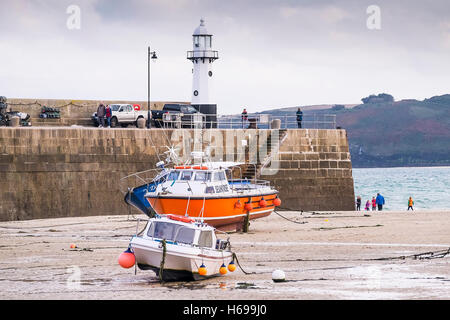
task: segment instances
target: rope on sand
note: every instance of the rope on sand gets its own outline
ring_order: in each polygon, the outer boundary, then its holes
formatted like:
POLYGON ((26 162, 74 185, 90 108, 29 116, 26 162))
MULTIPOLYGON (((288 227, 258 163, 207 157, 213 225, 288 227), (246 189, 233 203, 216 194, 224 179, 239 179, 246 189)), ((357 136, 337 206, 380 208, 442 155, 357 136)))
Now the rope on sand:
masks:
POLYGON ((299 224, 305 224, 309 222, 300 222, 292 220, 283 216, 276 211, 272 211, 274 212, 278 215, 284 219, 286 219, 288 221, 299 224))
POLYGON ((236 262, 239 267, 243 273, 247 275, 252 274, 256 274, 256 272, 246 272, 242 267, 240 264, 236 254, 233 251, 232 259, 235 260, 236 260, 236 262))

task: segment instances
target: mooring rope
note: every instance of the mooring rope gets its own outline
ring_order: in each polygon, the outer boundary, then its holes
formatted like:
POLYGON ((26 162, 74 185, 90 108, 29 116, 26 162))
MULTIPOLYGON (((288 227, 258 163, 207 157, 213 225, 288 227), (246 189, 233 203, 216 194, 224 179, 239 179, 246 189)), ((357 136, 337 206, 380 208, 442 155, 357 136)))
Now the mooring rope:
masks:
POLYGON ((162 259, 160 264, 159 277, 160 282, 163 282, 163 273, 165 261, 166 253, 166 241, 164 238, 161 242, 163 250, 162 259))
POLYGON ((256 274, 256 272, 246 272, 242 267, 240 264, 238 259, 236 253, 233 252, 232 259, 236 261, 237 264, 243 273, 247 275, 252 274, 256 274))
POLYGON ((281 217, 287 220, 288 221, 299 224, 305 224, 309 222, 301 222, 295 221, 285 217, 277 212, 277 211, 274 210, 273 212, 274 212, 281 217))

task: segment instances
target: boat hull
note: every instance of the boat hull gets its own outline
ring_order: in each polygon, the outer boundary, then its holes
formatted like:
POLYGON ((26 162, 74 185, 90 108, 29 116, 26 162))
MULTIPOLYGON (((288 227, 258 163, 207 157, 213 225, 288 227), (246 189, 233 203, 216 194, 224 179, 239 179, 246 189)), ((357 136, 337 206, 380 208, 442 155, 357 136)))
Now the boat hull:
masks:
MULTIPOLYGON (((162 281, 185 281, 206 279, 211 277, 220 276, 220 268, 223 264, 228 265, 232 260, 232 253, 228 251, 223 251, 208 249, 195 248, 167 243, 162 276, 162 281), (198 269, 203 264, 207 268, 207 274, 203 276, 198 273, 198 269)), ((158 277, 161 267, 161 262, 163 259, 163 250, 161 242, 155 241, 149 241, 135 236, 130 243, 136 258, 136 263, 139 268, 143 270, 153 270, 158 277)))
POLYGON ((168 195, 150 196, 146 197, 151 206, 158 214, 163 215, 165 214, 188 215, 193 218, 203 218, 203 221, 214 227, 223 229, 227 226, 234 226, 238 224, 242 224, 248 213, 250 220, 265 217, 271 214, 275 208, 273 202, 278 192, 274 192, 263 195, 253 196, 236 196, 212 198, 204 199, 200 197, 180 197, 168 195), (253 209, 248 212, 244 206, 250 201, 253 209), (266 206, 260 207, 260 201, 263 197, 266 202, 266 206))

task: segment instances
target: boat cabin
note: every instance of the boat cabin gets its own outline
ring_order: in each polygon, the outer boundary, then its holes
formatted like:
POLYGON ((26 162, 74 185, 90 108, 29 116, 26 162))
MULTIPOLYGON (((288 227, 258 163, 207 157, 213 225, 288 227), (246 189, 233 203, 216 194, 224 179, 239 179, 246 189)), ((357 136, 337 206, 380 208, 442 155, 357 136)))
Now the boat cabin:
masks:
POLYGON ((224 249, 227 245, 228 241, 217 239, 215 233, 215 229, 212 227, 196 221, 188 217, 173 215, 168 215, 167 217, 163 217, 150 219, 144 231, 143 237, 158 241, 165 239, 167 243, 178 245, 186 245, 211 249, 224 249))

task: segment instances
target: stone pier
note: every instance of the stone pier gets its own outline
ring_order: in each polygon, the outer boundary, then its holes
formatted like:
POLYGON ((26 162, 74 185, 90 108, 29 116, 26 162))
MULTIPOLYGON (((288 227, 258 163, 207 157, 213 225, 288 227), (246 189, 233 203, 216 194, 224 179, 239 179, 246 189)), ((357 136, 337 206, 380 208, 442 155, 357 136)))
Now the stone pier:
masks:
MULTIPOLYGON (((122 177, 138 172, 154 168, 157 161, 165 157, 166 146, 178 146, 181 150, 180 156, 184 156, 193 149, 196 142, 202 146, 213 145, 213 159, 227 161, 248 161, 252 150, 261 151, 262 143, 253 144, 253 140, 263 142, 269 130, 222 130, 218 129, 202 130, 196 135, 193 130, 153 129, 103 129, 88 127, 0 127, 0 221, 22 220, 42 218, 126 214, 130 211, 123 200, 123 188, 127 186, 120 182, 122 177)), ((286 137, 268 167, 275 169, 260 177, 269 181, 279 190, 283 208, 295 210, 354 210, 354 196, 352 172, 348 143, 345 130, 294 129, 287 131, 286 137)), ((132 184, 143 184, 138 179, 132 184)), ((122 180, 128 184, 130 179, 122 180)))

